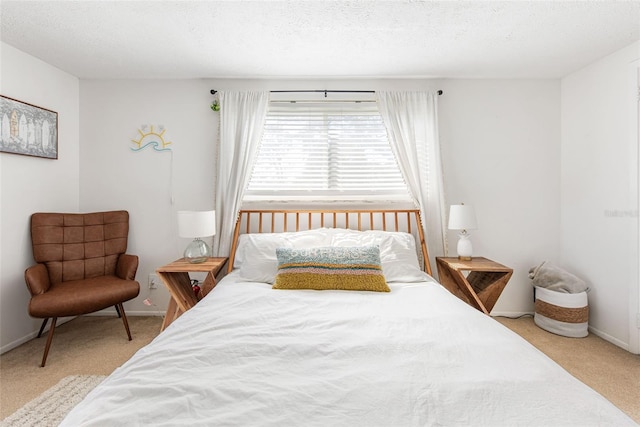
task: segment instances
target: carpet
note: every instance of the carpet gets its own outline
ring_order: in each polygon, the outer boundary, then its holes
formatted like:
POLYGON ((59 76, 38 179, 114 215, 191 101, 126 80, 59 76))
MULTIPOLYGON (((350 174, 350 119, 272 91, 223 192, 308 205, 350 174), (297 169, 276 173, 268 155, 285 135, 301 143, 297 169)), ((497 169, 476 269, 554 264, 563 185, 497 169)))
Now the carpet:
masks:
POLYGON ((36 427, 41 427, 58 426, 71 409, 77 405, 87 394, 106 378, 106 376, 98 375, 72 375, 64 378, 54 386, 44 392, 39 396, 26 404, 11 415, 0 422, 0 427, 27 427, 31 426, 36 427))

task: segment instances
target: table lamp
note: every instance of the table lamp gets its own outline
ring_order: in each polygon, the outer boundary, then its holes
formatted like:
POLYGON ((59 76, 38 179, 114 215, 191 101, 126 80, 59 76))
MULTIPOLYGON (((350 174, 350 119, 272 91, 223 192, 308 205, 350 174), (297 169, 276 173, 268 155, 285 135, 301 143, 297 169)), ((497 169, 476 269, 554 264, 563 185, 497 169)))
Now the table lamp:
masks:
POLYGON ((184 252, 184 258, 191 263, 203 263, 207 258, 212 256, 211 248, 201 238, 215 235, 215 211, 178 211, 178 231, 180 237, 191 238, 195 238, 186 248, 184 252))
POLYGON ((457 246, 458 259, 463 260, 472 260, 472 245, 469 236, 468 230, 477 228, 477 223, 474 210, 471 206, 462 204, 456 205, 451 205, 449 216, 448 229, 453 230, 460 230, 457 246))

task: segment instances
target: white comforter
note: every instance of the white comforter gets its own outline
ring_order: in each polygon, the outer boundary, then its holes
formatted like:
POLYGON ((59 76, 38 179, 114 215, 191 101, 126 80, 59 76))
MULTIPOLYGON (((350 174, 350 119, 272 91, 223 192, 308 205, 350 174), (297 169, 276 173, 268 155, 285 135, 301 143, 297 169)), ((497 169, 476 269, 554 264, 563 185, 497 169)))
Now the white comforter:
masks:
POLYGON ((268 284, 234 282, 233 274, 223 279, 210 295, 174 323, 87 396, 65 419, 63 426, 355 426, 620 426, 636 424, 601 396, 575 378, 507 328, 458 300, 436 283, 391 284, 392 293, 341 291, 306 291, 272 290, 268 284))

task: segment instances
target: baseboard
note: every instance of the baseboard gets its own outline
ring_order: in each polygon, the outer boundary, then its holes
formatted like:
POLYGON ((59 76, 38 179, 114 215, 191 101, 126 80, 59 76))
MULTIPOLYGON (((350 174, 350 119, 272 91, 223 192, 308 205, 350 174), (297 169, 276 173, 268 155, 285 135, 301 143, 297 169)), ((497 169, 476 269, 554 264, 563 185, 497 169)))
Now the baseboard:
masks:
MULTIPOLYGON (((129 316, 145 317, 143 316, 156 317, 163 317, 166 313, 165 311, 161 311, 153 310, 155 311, 146 310, 142 310, 134 311, 126 310, 126 314, 129 318, 129 316)), ((116 309, 110 308, 87 314, 84 316, 117 316, 116 309)))
POLYGON ((625 350, 630 352, 630 348, 629 344, 622 341, 589 325, 589 331, 595 335, 621 348, 625 350))
MULTIPOLYGON (((38 329, 12 342, 0 347, 0 354, 3 354, 37 337, 38 333, 38 329)), ((165 311, 126 311, 126 315, 129 317, 133 316, 140 317, 150 316, 153 317, 162 317, 166 314, 165 311)), ((110 316, 117 317, 117 312, 112 308, 106 309, 96 312, 87 314, 83 316, 110 316)), ((74 317, 66 317, 64 318, 59 318, 56 323, 56 328, 65 323, 76 318, 74 317)), ((42 337, 46 338, 46 335, 49 330, 51 322, 49 321, 46 327, 43 331, 42 337)))
MULTIPOLYGON (((36 330, 16 340, 1 347, 0 348, 0 354, 3 354, 31 340, 37 337, 38 333, 38 330, 36 330)), ((74 319, 76 317, 67 317, 63 318, 59 318, 56 323, 56 327, 57 327, 69 321, 74 319)), ((50 329, 51 321, 49 321, 46 327, 43 331, 41 338, 44 337, 46 340, 46 335, 50 329)))
POLYGON ((166 311, 148 311, 145 310, 141 311, 128 311, 126 312, 127 316, 134 316, 143 317, 147 316, 152 317, 163 317, 166 313, 166 311))
POLYGON ((3 354, 29 341, 37 337, 38 332, 36 331, 35 331, 19 339, 0 347, 0 354, 3 354))
MULTIPOLYGON (((612 336, 589 325, 588 330, 592 333, 597 336, 627 351, 630 351, 629 343, 626 343, 612 336)), ((524 316, 532 316, 536 313, 532 312, 492 312, 491 315, 493 317, 497 317, 518 318, 524 316)))
POLYGON ((528 316, 532 317, 535 314, 532 312, 500 312, 492 311, 490 314, 491 317, 499 317, 514 318, 512 319, 528 316))

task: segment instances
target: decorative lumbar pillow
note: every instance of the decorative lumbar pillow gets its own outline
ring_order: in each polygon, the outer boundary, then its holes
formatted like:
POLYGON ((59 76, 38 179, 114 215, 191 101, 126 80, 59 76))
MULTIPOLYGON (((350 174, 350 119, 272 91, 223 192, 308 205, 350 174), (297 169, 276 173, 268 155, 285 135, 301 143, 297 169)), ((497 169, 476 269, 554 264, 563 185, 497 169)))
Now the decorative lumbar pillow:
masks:
POLYGON ((386 292, 390 291, 383 274, 380 258, 380 252, 378 246, 366 246, 364 247, 326 247, 302 249, 288 248, 276 248, 276 254, 278 261, 278 271, 273 289, 350 290, 386 292))

